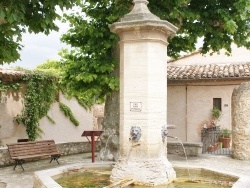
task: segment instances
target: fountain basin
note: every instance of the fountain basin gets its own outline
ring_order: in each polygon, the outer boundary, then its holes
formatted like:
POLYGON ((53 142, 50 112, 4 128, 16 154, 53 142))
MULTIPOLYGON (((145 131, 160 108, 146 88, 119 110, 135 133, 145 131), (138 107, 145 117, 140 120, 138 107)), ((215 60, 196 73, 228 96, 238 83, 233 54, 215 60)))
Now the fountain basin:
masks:
MULTIPOLYGON (((108 162, 102 162, 98 163, 83 163, 71 165, 64 166, 52 169, 40 171, 35 172, 34 177, 34 188, 62 188, 62 186, 58 184, 55 180, 56 179, 61 178, 63 175, 78 172, 80 173, 90 169, 92 170, 105 169, 109 168, 110 169, 113 167, 114 163, 108 162)), ((242 183, 244 183, 244 178, 240 178, 234 185, 233 187, 240 187, 242 188, 242 183), (236 185, 238 184, 239 186, 236 185)), ((224 175, 227 176, 232 179, 234 183, 239 177, 234 176, 227 174, 224 175)), ((182 179, 178 179, 179 183, 181 181, 187 181, 188 177, 184 176, 182 179)), ((217 184, 215 183, 220 184, 220 180, 216 179, 214 181, 214 185, 217 184)), ((201 169, 195 168, 199 171, 204 171, 208 169, 200 168, 201 169)), ((217 176, 216 174, 221 174, 217 172, 209 171, 215 174, 215 176, 217 176)), ((178 176, 178 170, 177 172, 177 178, 178 176)), ((195 182, 195 179, 191 180, 195 182)), ((181 168, 180 166, 177 168, 181 168)), ((204 182, 207 183, 207 181, 204 182)), ((166 187, 166 186, 167 185, 163 186, 166 187)), ((191 183, 193 182, 188 182, 191 183)))
POLYGON ((78 172, 82 171, 86 169, 99 168, 105 168, 110 167, 114 165, 114 162, 99 162, 101 163, 95 162, 97 163, 80 163, 69 165, 64 166, 56 168, 45 170, 40 171, 36 171, 34 174, 34 188, 63 188, 53 179, 56 179, 60 177, 64 174, 70 172, 78 172))

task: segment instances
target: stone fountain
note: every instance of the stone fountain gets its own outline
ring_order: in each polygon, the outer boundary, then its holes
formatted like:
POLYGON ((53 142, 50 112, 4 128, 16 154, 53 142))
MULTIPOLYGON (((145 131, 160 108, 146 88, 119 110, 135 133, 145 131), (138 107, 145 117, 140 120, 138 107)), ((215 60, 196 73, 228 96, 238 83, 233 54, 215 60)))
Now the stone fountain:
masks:
POLYGON ((125 179, 130 179, 134 180, 136 184, 153 185, 167 184, 176 178, 176 174, 167 158, 165 148, 166 138, 162 140, 162 126, 167 124, 167 45, 167 38, 172 35, 177 31, 176 27, 170 23, 162 20, 150 12, 147 6, 148 1, 144 0, 133 0, 134 5, 133 10, 118 21, 114 23, 110 26, 111 31, 119 35, 120 39, 120 132, 120 158, 112 171, 111 180, 115 182, 125 179))
MULTIPOLYGON (((132 182, 136 184, 148 185, 152 186, 169 183, 176 178, 176 174, 167 158, 165 148, 167 132, 166 129, 174 126, 166 126, 167 112, 167 66, 167 38, 175 33, 177 28, 166 21, 161 20, 150 12, 147 7, 148 2, 145 0, 134 0, 134 6, 133 10, 119 21, 111 25, 111 31, 118 34, 120 38, 120 139, 120 158, 112 170, 111 179, 114 183, 106 187, 110 187, 124 186, 132 182), (124 182, 119 180, 129 180, 124 182)), ((66 173, 80 171, 98 167, 103 168, 112 165, 111 163, 101 163, 97 164, 85 163, 71 165, 35 172, 34 179, 34 188, 49 187, 57 188, 61 187, 52 178, 56 179, 60 176, 66 173)), ((192 165, 202 169, 204 168, 222 173, 229 172, 233 175, 231 179, 235 179, 235 173, 240 175, 241 177, 233 187, 248 187, 250 178, 246 175, 247 169, 239 171, 238 167, 239 163, 231 161, 215 164, 211 161, 211 166, 208 167, 206 158, 204 164, 200 166, 193 163, 192 165), (228 163, 232 168, 223 169, 223 165, 228 163)), ((241 95, 244 88, 250 88, 250 86, 247 86, 235 93, 235 99, 241 95)), ((234 114, 236 121, 240 114, 234 114)), ((247 126, 240 125, 243 131, 247 126)), ((235 107, 236 111, 240 105, 236 105, 235 107)), ((246 99, 244 94, 241 98, 246 99)), ((243 99, 241 104, 245 104, 243 99)), ((210 176, 206 172, 205 176, 210 176)), ((223 182, 219 181, 220 185, 223 182)), ((216 181, 210 180, 214 183, 216 181)))

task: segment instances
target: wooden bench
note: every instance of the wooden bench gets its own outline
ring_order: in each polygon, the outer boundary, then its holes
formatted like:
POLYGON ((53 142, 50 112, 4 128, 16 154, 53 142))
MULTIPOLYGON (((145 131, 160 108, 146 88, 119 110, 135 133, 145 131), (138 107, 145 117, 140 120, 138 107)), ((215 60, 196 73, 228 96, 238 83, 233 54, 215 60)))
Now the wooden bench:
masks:
POLYGON ((57 150, 54 140, 44 140, 42 141, 37 141, 23 142, 11 144, 7 144, 7 145, 11 159, 15 160, 15 164, 14 169, 15 171, 16 166, 19 165, 20 165, 24 172, 24 169, 22 165, 25 161, 25 160, 38 157, 51 157, 50 164, 54 159, 59 164, 58 160, 61 155, 57 150))

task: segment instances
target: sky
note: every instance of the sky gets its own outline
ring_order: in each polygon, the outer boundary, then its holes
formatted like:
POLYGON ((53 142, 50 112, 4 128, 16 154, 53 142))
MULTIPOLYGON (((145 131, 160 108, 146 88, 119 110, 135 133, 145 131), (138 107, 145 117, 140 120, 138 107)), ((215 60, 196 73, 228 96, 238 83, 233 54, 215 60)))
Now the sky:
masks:
MULTIPOLYGON (((66 33, 69 28, 68 24, 57 21, 57 25, 59 26, 59 30, 58 32, 54 31, 47 35, 41 33, 37 34, 33 34, 27 33, 23 34, 23 39, 22 43, 24 46, 22 50, 23 51, 20 51, 21 60, 16 61, 15 63, 0 65, 0 69, 2 67, 6 68, 10 68, 19 66, 28 69, 32 69, 36 68, 37 65, 45 63, 48 60, 59 60, 60 58, 58 55, 59 51, 63 48, 68 48, 70 47, 60 41, 60 36, 61 38, 62 34, 66 33)), ((202 41, 201 39, 197 44, 197 48, 201 46, 202 41)))
POLYGON ((59 59, 58 52, 63 48, 67 48, 67 45, 60 42, 60 38, 63 33, 66 33, 69 27, 67 23, 62 23, 58 21, 57 24, 60 28, 58 32, 53 31, 51 34, 47 35, 41 33, 37 34, 33 34, 25 33, 23 37, 22 45, 24 45, 23 49, 20 52, 21 59, 14 63, 2 65, 5 67, 9 68, 19 66, 28 69, 34 69, 37 65, 42 64, 47 60, 58 59, 59 59))

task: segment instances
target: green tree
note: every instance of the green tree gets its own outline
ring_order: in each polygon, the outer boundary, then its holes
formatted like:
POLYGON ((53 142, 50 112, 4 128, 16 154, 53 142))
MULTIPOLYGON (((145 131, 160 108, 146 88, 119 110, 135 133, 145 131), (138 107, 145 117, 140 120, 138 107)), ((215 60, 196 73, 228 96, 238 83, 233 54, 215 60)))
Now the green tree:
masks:
POLYGON ((28 31, 29 32, 39 33, 40 32, 48 34, 53 30, 59 30, 54 21, 57 19, 60 19, 60 15, 56 11, 56 7, 63 9, 68 9, 78 3, 78 0, 51 0, 47 1, 41 0, 1 0, 0 3, 0 64, 9 63, 13 62, 21 58, 19 52, 22 48, 21 42, 22 40, 22 34, 28 31))
MULTIPOLYGON (((62 37, 62 41, 72 46, 75 49, 69 52, 65 51, 62 53, 64 69, 63 79, 69 93, 76 94, 81 98, 89 102, 87 105, 92 105, 96 99, 102 99, 114 90, 118 90, 118 82, 115 76, 114 71, 117 63, 114 59, 114 48, 117 46, 118 36, 110 32, 109 25, 116 21, 131 10, 132 4, 132 0, 113 0, 109 1, 105 0, 96 1, 92 0, 87 0, 82 3, 80 12, 66 16, 66 20, 70 22, 71 26, 67 34, 62 37)), ((250 0, 231 0, 233 1, 221 0, 204 1, 196 0, 180 0, 176 1, 168 0, 149 0, 149 7, 151 11, 162 19, 167 20, 179 28, 177 35, 173 38, 169 40, 168 55, 174 58, 178 58, 181 52, 191 52, 195 50, 195 45, 198 39, 204 37, 204 42, 200 52, 205 54, 210 50, 217 52, 222 48, 226 49, 227 53, 231 53, 231 43, 235 43, 239 46, 245 46, 250 49, 250 0)))
POLYGON ((42 64, 37 66, 36 69, 36 70, 45 72, 50 73, 53 75, 58 76, 56 77, 60 77, 61 71, 60 64, 61 66, 60 61, 56 60, 48 60, 46 61, 42 64))
MULTIPOLYGON (((66 20, 70 21, 71 27, 66 35, 62 36, 62 41, 72 46, 75 49, 69 52, 65 51, 62 54, 63 76, 63 83, 66 87, 70 95, 74 95, 84 100, 86 106, 91 106, 98 99, 102 100, 106 98, 104 126, 105 132, 114 133, 118 135, 119 115, 117 106, 119 100, 111 100, 116 98, 118 87, 118 80, 114 71, 117 70, 118 64, 115 58, 115 51, 118 40, 118 36, 110 32, 109 25, 116 21, 131 10, 132 4, 132 0, 101 0, 97 1, 91 0, 85 0, 81 7, 81 12, 66 16, 66 20), (111 114, 117 114, 116 116, 111 114)), ((250 48, 250 1, 248 0, 186 0, 149 0, 149 9, 163 20, 167 20, 178 27, 179 29, 175 37, 169 40, 168 55, 174 58, 178 58, 181 52, 192 52, 198 39, 204 37, 204 42, 201 51, 204 54, 210 51, 217 52, 222 48, 226 49, 228 55, 231 51, 231 43, 250 48)), ((108 138, 106 134, 102 137, 108 138)), ((110 138, 112 144, 113 138, 110 138)))

